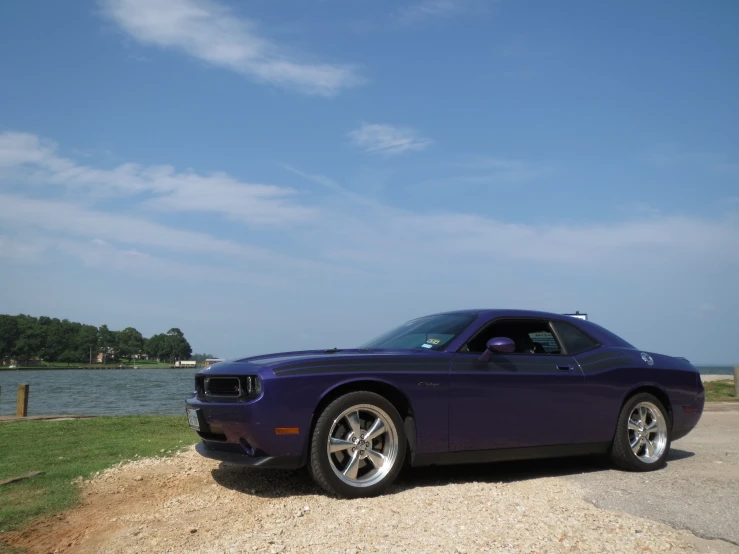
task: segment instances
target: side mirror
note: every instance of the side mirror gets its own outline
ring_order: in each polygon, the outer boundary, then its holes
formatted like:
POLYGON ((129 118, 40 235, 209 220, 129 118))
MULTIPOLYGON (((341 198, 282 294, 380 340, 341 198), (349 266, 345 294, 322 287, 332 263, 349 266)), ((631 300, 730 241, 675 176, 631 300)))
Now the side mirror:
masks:
POLYGON ((497 337, 489 340, 486 344, 486 351, 479 357, 480 361, 489 361, 494 353, 511 353, 515 351, 515 344, 512 339, 504 337, 497 337))

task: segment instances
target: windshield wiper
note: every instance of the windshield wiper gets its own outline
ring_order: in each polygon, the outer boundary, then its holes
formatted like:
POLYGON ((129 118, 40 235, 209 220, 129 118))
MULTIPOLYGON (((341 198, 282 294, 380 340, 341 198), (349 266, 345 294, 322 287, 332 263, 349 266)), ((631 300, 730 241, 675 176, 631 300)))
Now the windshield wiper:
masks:
POLYGON ((324 353, 333 354, 341 351, 341 349, 335 348, 331 348, 333 349, 328 349, 324 350, 324 353))

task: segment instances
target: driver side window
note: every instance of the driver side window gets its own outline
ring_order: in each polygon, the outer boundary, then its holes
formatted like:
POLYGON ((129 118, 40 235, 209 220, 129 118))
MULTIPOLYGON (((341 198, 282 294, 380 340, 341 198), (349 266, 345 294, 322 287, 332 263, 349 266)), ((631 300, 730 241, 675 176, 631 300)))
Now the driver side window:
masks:
POLYGON ((462 351, 473 353, 481 353, 485 351, 488 340, 498 337, 506 337, 514 341, 516 348, 514 353, 521 354, 561 354, 561 348, 554 335, 548 321, 544 320, 510 319, 500 319, 492 322, 485 327, 463 347, 462 351))

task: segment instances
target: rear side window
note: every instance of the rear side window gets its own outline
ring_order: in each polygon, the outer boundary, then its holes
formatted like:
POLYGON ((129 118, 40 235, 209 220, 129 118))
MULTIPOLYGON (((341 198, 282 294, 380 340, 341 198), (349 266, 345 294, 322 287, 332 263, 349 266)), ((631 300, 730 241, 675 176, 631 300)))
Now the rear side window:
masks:
MULTIPOLYGON (((529 332, 529 336, 532 342, 541 346, 546 353, 560 354, 560 348, 556 340, 550 330, 542 330, 540 331, 529 332)), ((541 353, 541 349, 537 347, 534 353, 541 353)))
POLYGON ((558 336, 562 342, 564 347, 569 355, 575 355, 587 351, 599 345, 593 340, 581 331, 573 326, 559 321, 551 321, 552 325, 557 333, 558 336))

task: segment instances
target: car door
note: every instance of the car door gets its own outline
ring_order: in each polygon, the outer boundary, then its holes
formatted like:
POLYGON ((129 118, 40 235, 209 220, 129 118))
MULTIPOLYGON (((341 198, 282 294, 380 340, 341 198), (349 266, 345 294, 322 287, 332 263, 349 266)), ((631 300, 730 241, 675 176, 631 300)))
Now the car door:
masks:
POLYGON ((451 365, 449 417, 450 452, 543 446, 575 443, 580 442, 577 430, 587 416, 579 407, 584 381, 582 371, 572 356, 564 354, 548 320, 528 318, 508 318, 492 320, 456 354, 451 365), (516 351, 510 354, 494 353, 488 361, 481 361, 480 357, 488 340, 495 337, 510 337, 516 344, 516 351))

